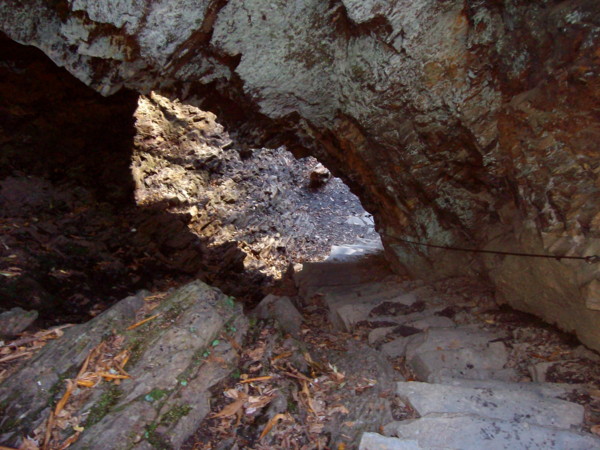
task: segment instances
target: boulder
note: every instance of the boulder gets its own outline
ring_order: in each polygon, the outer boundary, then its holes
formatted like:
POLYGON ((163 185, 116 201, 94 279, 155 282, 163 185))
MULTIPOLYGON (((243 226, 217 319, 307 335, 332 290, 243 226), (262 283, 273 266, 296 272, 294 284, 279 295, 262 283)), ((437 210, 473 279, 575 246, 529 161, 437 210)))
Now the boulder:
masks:
POLYGON ((144 302, 140 296, 128 297, 89 322, 69 328, 62 337, 48 344, 30 361, 0 385, 0 403, 2 411, 0 422, 0 442, 18 447, 24 438, 44 428, 57 402, 63 397, 66 387, 79 378, 81 369, 91 352, 102 343, 116 346, 113 352, 108 351, 102 358, 109 360, 118 352, 127 351, 131 356, 125 368, 129 376, 117 383, 100 381, 91 388, 76 384, 69 401, 75 406, 69 412, 72 418, 58 438, 67 439, 68 434, 80 426, 84 430, 71 448, 148 448, 153 445, 163 448, 179 448, 195 430, 209 411, 210 388, 231 372, 236 365, 239 356, 232 342, 241 340, 247 328, 247 322, 240 305, 214 288, 197 281, 178 289, 165 298, 152 312, 152 320, 138 326, 136 314, 144 302))
POLYGON ((11 337, 17 335, 28 328, 38 317, 38 312, 34 310, 27 311, 19 307, 15 307, 10 310, 0 314, 0 337, 11 337))
POLYGON ((500 385, 485 387, 465 387, 415 382, 402 382, 397 384, 396 392, 404 401, 409 403, 421 417, 436 413, 458 413, 471 414, 483 417, 565 429, 582 426, 584 417, 584 409, 581 405, 554 398, 547 398, 528 391, 511 389, 511 384, 504 384, 510 388, 504 388, 500 385))
POLYGON ((303 317, 288 297, 281 297, 270 294, 263 299, 252 312, 260 319, 272 319, 276 320, 284 331, 297 338, 300 334, 303 317))

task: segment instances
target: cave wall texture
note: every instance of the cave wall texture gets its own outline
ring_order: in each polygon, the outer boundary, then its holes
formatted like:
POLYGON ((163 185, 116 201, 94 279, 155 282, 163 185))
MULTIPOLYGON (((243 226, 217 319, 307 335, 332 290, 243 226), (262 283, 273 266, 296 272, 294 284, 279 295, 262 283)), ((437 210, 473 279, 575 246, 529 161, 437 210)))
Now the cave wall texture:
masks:
POLYGON ((409 245, 404 240, 481 249, 583 256, 600 254, 600 151, 600 2, 594 0, 121 0, 4 0, 0 5, 0 29, 17 42, 39 47, 56 63, 105 96, 124 87, 142 92, 155 90, 214 111, 242 139, 253 145, 287 145, 293 150, 311 152, 344 178, 374 215, 391 260, 402 270, 430 278, 474 273, 493 282, 501 299, 578 334, 582 341, 600 350, 600 265, 576 261, 462 253, 409 245))

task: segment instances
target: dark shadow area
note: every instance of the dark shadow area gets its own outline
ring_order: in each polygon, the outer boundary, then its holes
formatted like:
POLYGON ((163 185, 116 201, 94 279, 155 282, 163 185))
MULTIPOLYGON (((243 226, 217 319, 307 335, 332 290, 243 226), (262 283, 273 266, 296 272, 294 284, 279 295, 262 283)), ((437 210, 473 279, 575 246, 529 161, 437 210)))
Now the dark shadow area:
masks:
POLYGON ((166 288, 197 278, 219 287, 227 294, 255 300, 263 295, 260 288, 266 277, 262 274, 244 270, 244 253, 232 242, 209 248, 205 241, 189 230, 187 215, 167 213, 160 203, 138 208, 133 201, 134 185, 130 169, 135 131, 134 118, 138 94, 127 90, 105 99, 55 65, 38 49, 19 45, 0 33, 0 311, 16 306, 40 311, 40 325, 84 321, 124 297, 140 289, 166 288))

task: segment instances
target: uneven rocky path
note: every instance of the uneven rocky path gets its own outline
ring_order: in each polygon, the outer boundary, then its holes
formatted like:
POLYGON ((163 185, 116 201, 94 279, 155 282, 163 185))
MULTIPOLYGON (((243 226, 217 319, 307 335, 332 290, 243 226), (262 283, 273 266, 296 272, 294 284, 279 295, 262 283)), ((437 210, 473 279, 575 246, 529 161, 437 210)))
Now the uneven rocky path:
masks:
POLYGON ((0 385, 0 444, 10 448, 175 449, 229 450, 250 449, 344 450, 437 449, 600 449, 600 356, 567 339, 555 329, 497 305, 486 290, 465 280, 451 279, 435 283, 407 279, 390 272, 377 243, 365 242, 334 247, 327 261, 306 264, 248 314, 236 300, 199 281, 161 293, 139 292, 135 297, 128 297, 87 323, 56 333, 55 338, 0 385))
MULTIPOLYGON (((520 346, 512 335, 490 320, 482 320, 468 310, 474 306, 472 299, 441 297, 428 286, 413 288, 414 282, 404 281, 382 270, 382 262, 376 248, 365 245, 334 247, 331 257, 323 263, 308 263, 295 278, 304 307, 319 301, 325 308, 329 322, 340 331, 356 334, 362 330, 371 348, 388 357, 388 364, 394 375, 393 394, 386 399, 386 409, 391 411, 394 395, 407 413, 399 420, 390 420, 385 413, 379 415, 379 427, 372 421, 371 430, 362 434, 359 448, 365 450, 394 449, 585 449, 600 448, 600 439, 585 431, 586 412, 583 405, 565 400, 582 395, 590 386, 579 384, 534 382, 521 369, 514 350, 520 346)), ((537 370, 535 365, 528 371, 535 376, 537 370)), ((487 306, 479 304, 479 311, 487 306)))

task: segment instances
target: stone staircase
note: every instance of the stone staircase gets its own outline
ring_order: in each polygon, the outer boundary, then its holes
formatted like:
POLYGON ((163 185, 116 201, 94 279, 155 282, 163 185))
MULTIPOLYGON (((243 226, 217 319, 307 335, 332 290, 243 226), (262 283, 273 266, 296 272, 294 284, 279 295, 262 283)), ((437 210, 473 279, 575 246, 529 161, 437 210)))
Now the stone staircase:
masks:
MULTIPOLYGON (((413 418, 382 423, 371 432, 363 432, 358 447, 363 450, 412 449, 600 449, 600 438, 581 431, 584 423, 584 406, 563 400, 579 386, 566 384, 521 382, 522 376, 509 364, 508 337, 481 321, 470 321, 447 314, 448 306, 466 306, 462 304, 449 305, 448 300, 423 287, 416 289, 389 272, 377 244, 363 243, 357 245, 334 248, 331 256, 325 262, 304 264, 302 271, 296 274, 295 280, 304 304, 309 305, 317 299, 326 307, 329 322, 341 331, 351 332, 358 327, 369 328, 368 345, 393 361, 401 360, 414 379, 395 382, 395 396, 414 412, 413 418)), ((404 378, 395 370, 395 380, 404 378)))

